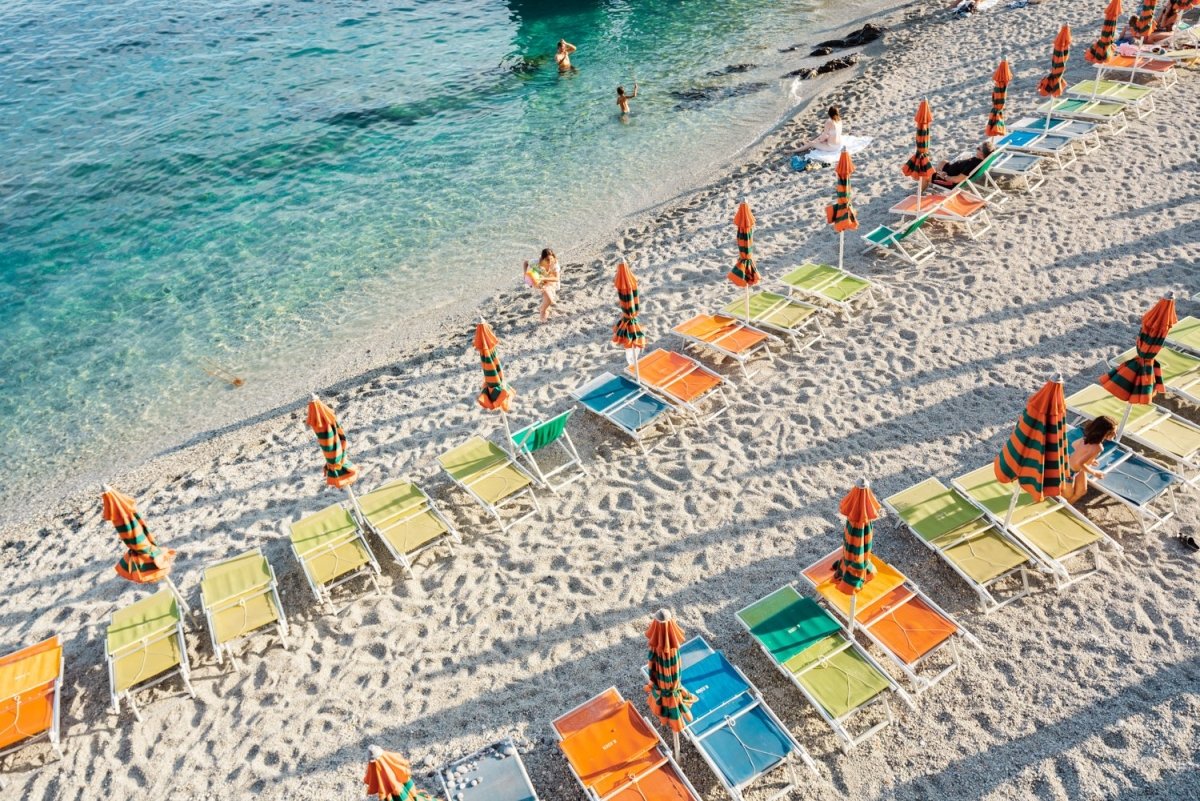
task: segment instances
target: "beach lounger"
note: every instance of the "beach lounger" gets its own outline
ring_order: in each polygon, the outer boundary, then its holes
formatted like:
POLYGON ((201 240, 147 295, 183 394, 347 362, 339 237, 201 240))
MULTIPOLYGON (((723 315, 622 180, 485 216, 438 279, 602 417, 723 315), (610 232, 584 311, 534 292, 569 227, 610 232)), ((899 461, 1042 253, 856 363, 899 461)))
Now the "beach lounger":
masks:
POLYGON ((918 202, 917 194, 911 195, 893 206, 890 211, 903 217, 917 217, 928 213, 932 203, 932 214, 931 219, 935 221, 962 225, 971 239, 975 239, 992 228, 992 222, 987 210, 986 201, 961 187, 956 187, 943 193, 936 192, 924 193, 918 202))
POLYGON ((511 738, 506 738, 452 763, 443 768, 438 774, 443 791, 445 801, 540 801, 516 746, 511 738))
POLYGON ((568 410, 551 418, 512 432, 511 438, 515 452, 528 466, 540 486, 555 492, 572 483, 589 475, 566 429, 573 410, 568 410), (535 455, 556 445, 566 456, 566 461, 559 461, 552 466, 540 464, 535 455), (555 482, 554 478, 568 472, 567 477, 555 482))
POLYGON ((1129 126, 1124 104, 1109 101, 1070 97, 1048 100, 1036 108, 1042 114, 1048 113, 1058 116, 1095 122, 1104 127, 1107 132, 1114 134, 1123 132, 1129 126))
POLYGON ((1167 344, 1177 349, 1185 350, 1195 354, 1200 354, 1200 318, 1189 316, 1180 320, 1169 331, 1166 340, 1167 344))
POLYGON ((258 548, 254 549, 206 567, 202 572, 200 584, 201 608, 207 622, 214 653, 220 665, 227 653, 234 668, 238 667, 230 648, 231 643, 265 626, 274 625, 283 646, 287 647, 288 628, 278 593, 276 578, 272 567, 258 548))
POLYGON ((414 483, 398 479, 358 497, 357 504, 364 525, 380 539, 391 556, 409 576, 413 578, 412 561, 423 552, 445 542, 452 552, 454 545, 462 542, 460 535, 436 506, 426 492, 414 483))
POLYGON ((912 702, 908 695, 856 641, 848 635, 842 625, 813 599, 801 597, 794 587, 787 585, 737 612, 737 618, 759 647, 796 687, 838 736, 843 751, 850 750, 893 722, 894 718, 887 695, 893 691, 911 707, 912 702), (852 719, 875 706, 881 707, 884 718, 853 734, 848 726, 852 719))
POLYGON ((1173 59, 1155 58, 1144 56, 1133 56, 1114 54, 1105 61, 1095 65, 1097 72, 1097 79, 1103 81, 1112 73, 1121 73, 1144 76, 1159 81, 1162 86, 1170 86, 1178 81, 1178 72, 1173 59))
POLYGON ((820 325, 820 309, 816 306, 769 291, 759 290, 749 295, 749 314, 745 296, 741 296, 724 307, 722 312, 760 328, 788 337, 797 350, 803 350, 822 338, 824 333, 820 325))
MULTIPOLYGON (((957 642, 962 639, 981 650, 981 643, 959 623, 924 594, 916 584, 873 552, 868 555, 875 576, 856 594, 853 631, 862 631, 868 639, 887 654, 911 684, 913 694, 918 695, 930 689, 962 665, 957 642)), ((834 566, 843 554, 839 548, 802 570, 803 577, 841 620, 849 621, 851 596, 838 589, 834 566)))
POLYGON ((13 753, 26 746, 45 739, 59 756, 63 756, 60 740, 61 689, 63 679, 64 661, 61 641, 57 635, 38 643, 0 657, 0 757, 13 753))
POLYGON ((985 513, 956 490, 948 488, 935 478, 931 478, 886 498, 882 501, 913 534, 919 541, 935 553, 974 590, 984 613, 991 613, 1029 594, 1028 569, 1035 566, 1030 555, 985 518, 985 513), (998 596, 998 585, 1010 579, 1019 580, 1019 587, 998 596))
POLYGON ((1036 155, 1003 150, 999 159, 990 166, 988 175, 998 178, 1004 178, 1016 184, 1027 193, 1032 193, 1046 182, 1046 177, 1041 167, 1041 158, 1036 155))
POLYGON ((685 776, 668 749, 649 722, 614 688, 610 688, 554 720, 552 726, 572 774, 590 801, 699 801, 700 797, 685 776))
POLYGON ((995 524, 1022 545, 1044 571, 1050 575, 1057 589, 1062 590, 1098 572, 1101 567, 1100 547, 1103 543, 1119 554, 1124 552, 1119 545, 1072 506, 1059 498, 1046 498, 1036 504, 1027 492, 1019 489, 1016 506, 1007 527, 1004 523, 1013 495, 1014 484, 1003 484, 995 477, 994 466, 990 464, 952 480, 952 485, 983 510, 995 524), (1088 557, 1093 561, 1090 568, 1072 570, 1068 566, 1088 557))
MULTIPOLYGON (((814 760, 796 740, 767 704, 756 686, 720 652, 715 650, 701 637, 695 637, 679 646, 679 655, 682 685, 697 698, 690 709, 692 718, 682 732, 685 739, 695 747, 730 797, 736 801, 744 801, 746 791, 762 778, 780 768, 785 771, 788 784, 767 798, 786 799, 799 783, 794 768, 797 757, 819 776, 814 760)), ((648 678, 648 669, 643 665, 642 674, 648 678)))
POLYGON ((332 589, 358 578, 366 578, 378 594, 379 590, 377 579, 380 569, 357 522, 349 511, 338 503, 291 523, 289 527, 291 548, 316 599, 335 612, 331 596, 332 589))
POLYGON ((1012 130, 997 142, 998 145, 1017 152, 1024 152, 1039 156, 1046 162, 1050 163, 1060 169, 1064 169, 1078 160, 1071 136, 1026 130, 1012 130))
POLYGON ((132 693, 152 687, 176 675, 180 677, 189 695, 195 699, 195 692, 190 683, 190 671, 184 635, 183 622, 176 596, 168 587, 152 595, 114 612, 106 632, 106 662, 109 679, 112 711, 119 714, 121 699, 126 701, 136 720, 142 719, 132 693))
POLYGON ((663 349, 656 349, 640 357, 635 365, 630 365, 625 370, 641 384, 672 405, 675 409, 686 412, 701 421, 711 420, 729 408, 729 403, 724 394, 724 389, 729 382, 694 359, 683 354, 663 349), (706 414, 702 408, 706 405, 712 405, 712 409, 706 414))
MULTIPOLYGON (((1173 472, 1150 460, 1134 453, 1122 444, 1111 440, 1104 443, 1101 453, 1096 460, 1095 469, 1103 473, 1103 477, 1089 476, 1088 486, 1115 500, 1131 511, 1143 534, 1149 534, 1179 514, 1175 490, 1185 485, 1184 479, 1173 472)), ((1078 426, 1069 426, 1067 432, 1068 453, 1082 439, 1083 433, 1078 426)))
POLYGON ((676 326, 672 330, 688 342, 715 353, 736 363, 745 377, 749 379, 751 375, 747 369, 747 363, 757 355, 765 355, 769 363, 773 361, 768 342, 771 336, 765 332, 727 315, 700 314, 676 326))
MULTIPOLYGON (((1200 426, 1159 406, 1151 404, 1135 404, 1130 408, 1129 415, 1119 439, 1131 441, 1168 460, 1175 467, 1174 472, 1182 477, 1190 487, 1200 487, 1200 426)), ((1067 408, 1083 419, 1090 420, 1103 415, 1119 422, 1125 414, 1127 405, 1098 384, 1092 384, 1066 398, 1067 408)))
MULTIPOLYGON (((1200 358, 1169 347, 1163 347, 1156 358, 1161 368, 1163 382, 1167 392, 1195 405, 1200 405, 1200 358)), ((1108 361, 1108 365, 1111 369, 1136 357, 1136 349, 1131 349, 1108 361)))
MULTIPOLYGON (((960 183, 952 188, 943 187, 936 184, 929 185, 932 191, 944 194, 952 194, 960 190, 964 190, 992 205, 1003 205, 1009 198, 990 171, 992 167, 1003 159, 1008 152, 1000 148, 996 148, 960 183)), ((971 158, 975 154, 971 152, 960 153, 956 160, 971 158)))
POLYGON ((931 219, 933 211, 921 214, 905 224, 903 220, 895 228, 882 224, 862 237, 866 243, 863 254, 874 250, 884 255, 894 255, 914 266, 918 266, 936 255, 933 243, 921 228, 931 219))
POLYGON ((446 474, 495 518, 502 531, 506 531, 514 525, 540 513, 540 506, 533 490, 534 479, 527 471, 520 467, 508 453, 490 441, 475 435, 461 445, 437 457, 446 474), (503 508, 527 501, 532 508, 506 523, 501 513, 503 508))
POLYGON ((1048 117, 1042 116, 1022 118, 1009 125, 1009 130, 1045 133, 1069 138, 1085 153, 1098 149, 1101 145, 1100 137, 1104 127, 1097 123, 1084 120, 1054 116, 1048 117))
POLYGON ((873 303, 872 291, 875 285, 868 279, 830 265, 807 262, 790 271, 780 279, 788 289, 789 294, 797 293, 833 305, 842 311, 848 320, 855 303, 869 301, 873 303))
POLYGON ((649 452, 644 441, 660 422, 665 423, 669 432, 675 433, 675 428, 669 416, 672 406, 629 379, 606 372, 586 384, 575 389, 571 394, 588 411, 608 421, 636 442, 645 454, 649 452))
POLYGON ((1104 100, 1121 104, 1126 108, 1127 112, 1132 111, 1138 119, 1144 118, 1154 110, 1154 92, 1152 88, 1135 84, 1109 80, 1084 80, 1066 89, 1067 95, 1078 98, 1093 100, 1104 100))

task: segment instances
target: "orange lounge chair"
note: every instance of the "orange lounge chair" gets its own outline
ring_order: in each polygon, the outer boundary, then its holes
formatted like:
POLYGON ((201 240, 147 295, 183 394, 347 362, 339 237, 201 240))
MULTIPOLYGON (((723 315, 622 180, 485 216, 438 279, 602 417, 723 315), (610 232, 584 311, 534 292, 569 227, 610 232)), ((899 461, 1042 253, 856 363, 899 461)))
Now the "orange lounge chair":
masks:
POLYGON ((987 209, 987 201, 972 193, 958 188, 945 194, 924 194, 918 207, 915 194, 906 198, 892 207, 890 211, 903 217, 917 217, 927 213, 932 209, 931 220, 962 225, 970 239, 976 239, 992 228, 992 221, 987 209))
POLYGON ((590 801, 700 801, 700 797, 687 779, 654 729, 615 688, 610 688, 554 720, 552 724, 571 771, 590 801))
POLYGON ((674 332, 689 342, 712 351, 737 363, 744 376, 749 379, 750 375, 747 369, 747 362, 759 353, 765 354, 769 363, 774 361, 768 345, 770 335, 759 329, 748 325, 729 315, 717 314, 700 314, 672 328, 674 332))
POLYGON ((1118 72, 1146 76, 1150 78, 1160 80, 1163 86, 1170 86, 1178 81, 1178 72, 1174 59, 1156 59, 1152 57, 1139 55, 1135 56, 1117 54, 1111 56, 1103 62, 1095 65, 1097 70, 1097 79, 1103 80, 1109 77, 1109 73, 1118 72))
MULTIPOLYGON (((901 572, 872 553, 868 556, 875 569, 874 576, 859 592, 855 603, 854 629, 863 631, 872 642, 886 652, 912 684, 914 694, 919 694, 932 687, 961 665, 957 642, 961 638, 982 649, 978 640, 931 600, 901 572), (944 652, 933 672, 921 670, 938 652, 944 652)), ((848 620, 851 596, 837 589, 833 566, 843 553, 840 548, 801 571, 804 578, 841 619, 848 620)))
POLYGON ((46 640, 0 658, 0 757, 42 739, 47 739, 59 757, 63 756, 60 744, 60 695, 63 673, 63 655, 61 642, 56 635, 46 640))
POLYGON ((688 356, 671 351, 656 349, 638 360, 636 364, 626 368, 639 383, 651 390, 678 409, 689 412, 705 420, 712 419, 727 409, 729 405, 722 394, 726 380, 688 356), (700 404, 707 399, 715 400, 717 408, 706 416, 702 414, 700 404))

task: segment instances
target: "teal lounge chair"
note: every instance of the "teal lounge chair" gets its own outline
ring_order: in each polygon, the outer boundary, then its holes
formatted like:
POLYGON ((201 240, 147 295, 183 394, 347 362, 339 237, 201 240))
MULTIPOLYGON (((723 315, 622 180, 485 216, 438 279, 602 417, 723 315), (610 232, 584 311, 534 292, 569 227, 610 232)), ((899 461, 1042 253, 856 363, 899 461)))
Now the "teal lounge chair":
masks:
POLYGON ((897 224, 895 228, 885 225, 881 225, 863 236, 866 246, 862 252, 876 251, 884 255, 894 255, 914 266, 919 266, 937 254, 932 242, 921 228, 931 219, 934 213, 932 209, 914 218, 910 222, 897 224))
POLYGON ((568 410, 550 419, 528 426, 512 433, 512 443, 516 453, 530 468, 540 485, 555 492, 575 481, 587 477, 588 473, 566 429, 573 410, 568 410), (547 468, 538 463, 534 454, 555 445, 568 457, 566 461, 547 468), (569 471, 571 475, 555 484, 551 479, 569 471))

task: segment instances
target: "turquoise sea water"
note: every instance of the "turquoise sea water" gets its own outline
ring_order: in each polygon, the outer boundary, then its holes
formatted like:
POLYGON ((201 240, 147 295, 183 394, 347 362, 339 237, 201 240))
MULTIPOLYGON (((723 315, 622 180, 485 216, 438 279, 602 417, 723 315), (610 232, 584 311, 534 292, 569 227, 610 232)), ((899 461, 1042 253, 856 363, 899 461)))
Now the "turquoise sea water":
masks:
POLYGON ((297 0, 130 1, 12 0, 0 10, 0 410, 8 453, 21 455, 22 468, 0 472, 5 506, 25 487, 68 486, 111 461, 121 465, 266 405, 309 387, 309 376, 347 343, 403 330, 405 319, 480 292, 547 243, 566 253, 586 232, 612 229, 622 217, 691 184, 775 122, 798 98, 784 72, 806 61, 779 48, 812 39, 809 30, 855 16, 863 4, 794 2, 647 0, 640 2, 297 0), (629 125, 617 120, 614 87, 643 85, 629 125), (559 75, 551 54, 559 36, 577 44, 575 73, 559 75), (204 374, 210 359, 234 369, 248 384, 235 391, 204 374))

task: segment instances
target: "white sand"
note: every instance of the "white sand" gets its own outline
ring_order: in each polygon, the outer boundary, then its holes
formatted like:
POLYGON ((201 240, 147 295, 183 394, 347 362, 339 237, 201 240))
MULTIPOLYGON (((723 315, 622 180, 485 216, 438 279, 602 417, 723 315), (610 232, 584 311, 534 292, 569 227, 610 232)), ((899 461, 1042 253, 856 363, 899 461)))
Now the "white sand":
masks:
MULTIPOLYGON (((549 720, 611 684, 642 706, 640 674, 647 617, 662 604, 675 609, 687 634, 703 634, 746 671, 819 762, 822 781, 805 774, 795 798, 1197 799, 1200 692, 1194 558, 1172 540, 1176 532, 1198 530, 1193 497, 1166 530, 1142 539, 1123 510, 1092 495, 1083 508, 1127 548, 1103 573, 1060 595, 1047 588, 990 617, 978 615, 967 587, 889 520, 878 526, 877 551, 908 573, 983 640, 985 651, 965 654, 965 669, 920 700, 918 709, 850 756, 741 633, 733 611, 796 577, 798 567, 837 547, 836 502, 858 477, 868 476, 882 497, 933 474, 945 480, 990 461, 1026 399, 1052 371, 1064 371, 1069 392, 1099 376, 1102 357, 1132 345, 1140 316, 1164 290, 1197 291, 1192 254, 1200 239, 1200 121, 1192 73, 1176 86, 1157 93, 1158 112, 1028 197, 1017 195, 997 215, 1000 226, 977 242, 941 233, 938 259, 916 270, 853 255, 849 262, 885 286, 885 300, 852 324, 830 318, 827 340, 810 353, 784 355, 762 377, 764 387, 708 429, 693 426, 647 460, 607 426, 579 415, 571 429, 596 478, 544 499, 545 515, 504 535, 436 473, 435 455, 475 431, 496 433, 499 423, 473 405, 479 374, 464 319, 387 371, 344 384, 333 398, 368 487, 407 474, 427 486, 466 532, 465 546, 421 558, 414 583, 389 565, 381 597, 361 597, 340 617, 316 606, 288 550, 283 524, 341 498, 323 485, 314 437, 303 425, 302 404, 113 481, 139 498, 159 539, 182 552, 175 578, 194 600, 201 566, 251 546, 262 546, 279 573, 294 637, 289 651, 266 634, 252 639, 240 676, 217 669, 198 620, 189 638, 197 700, 170 683, 143 696, 145 722, 109 715, 101 630, 110 610, 141 595, 112 572, 117 550, 94 497, 53 521, 2 533, 0 635, 5 651, 57 631, 67 642, 63 761, 36 745, 5 766, 3 799, 323 799, 359 797, 368 743, 408 753, 425 771, 509 733, 516 737, 543 800, 582 798, 549 737, 549 720)), ((832 258, 836 245, 821 212, 833 195, 833 170, 795 175, 786 160, 818 127, 816 108, 772 134, 733 176, 676 202, 567 276, 559 319, 539 328, 530 294, 501 298, 490 313, 518 399, 517 422, 565 408, 570 387, 624 361, 606 341, 617 314, 611 278, 619 252, 631 257, 642 281, 643 317, 653 343, 671 346, 670 325, 733 296, 724 274, 735 257, 731 220, 737 200, 749 198, 759 222, 756 243, 762 269, 773 277, 806 256, 832 258)), ((990 103, 990 75, 1002 53, 1011 59, 1010 119, 1031 108, 1060 21, 1076 31, 1068 78, 1091 74, 1081 52, 1100 27, 1101 4, 1055 1, 1024 9, 898 25, 860 79, 838 89, 852 133, 876 136, 854 179, 855 199, 864 230, 887 220, 886 208, 913 188, 898 170, 912 142, 912 115, 922 95, 934 104, 934 155, 951 158, 980 139, 990 103)), ((724 796, 695 752, 685 747, 683 767, 707 800, 724 796)), ((895 23, 933 7, 893 13, 895 23)), ((1198 410, 1164 402, 1193 419, 1198 410)))

